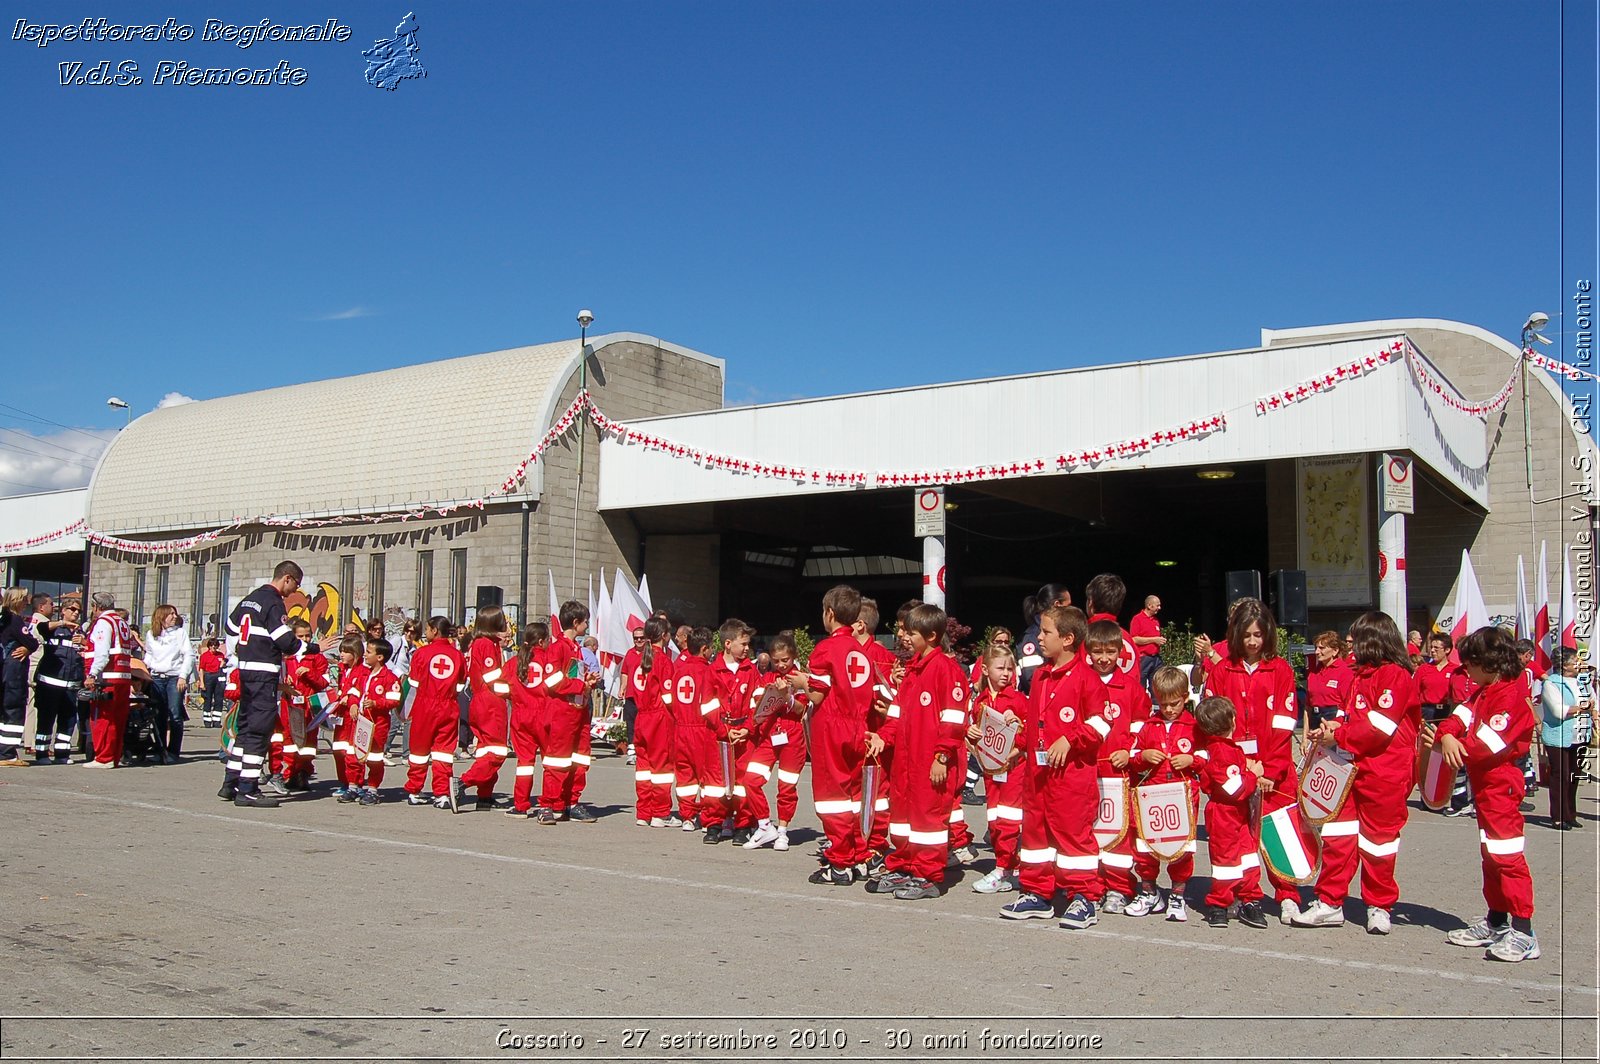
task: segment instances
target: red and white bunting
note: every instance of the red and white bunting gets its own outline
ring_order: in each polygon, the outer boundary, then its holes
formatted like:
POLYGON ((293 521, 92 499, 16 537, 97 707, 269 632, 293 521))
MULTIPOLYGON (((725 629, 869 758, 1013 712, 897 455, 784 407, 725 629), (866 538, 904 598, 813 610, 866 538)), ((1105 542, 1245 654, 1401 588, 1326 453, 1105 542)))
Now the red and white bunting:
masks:
POLYGON ((1511 399, 1519 370, 1514 368, 1510 376, 1497 394, 1485 403, 1473 403, 1462 400, 1455 395, 1453 388, 1447 386, 1432 374, 1416 349, 1408 343, 1405 350, 1407 361, 1418 384, 1424 392, 1433 394, 1448 406, 1473 416, 1485 416, 1503 407, 1511 399))
POLYGON ((185 551, 201 544, 215 540, 234 526, 228 526, 223 528, 200 533, 186 538, 157 541, 130 540, 89 530, 84 530, 84 538, 95 545, 131 553, 150 554, 169 554, 185 551))
POLYGON ((1570 380, 1600 380, 1596 374, 1538 353, 1532 349, 1525 349, 1524 358, 1535 367, 1553 372, 1570 380))
POLYGON ((1400 359, 1406 346, 1402 341, 1396 341, 1377 352, 1335 367, 1320 375, 1308 378, 1290 388, 1258 397, 1254 405, 1258 416, 1279 410, 1333 390, 1343 384, 1360 378, 1400 359))
POLYGON ((84 530, 86 523, 82 518, 66 526, 26 539, 0 544, 0 555, 10 554, 18 551, 29 550, 76 534, 84 530))

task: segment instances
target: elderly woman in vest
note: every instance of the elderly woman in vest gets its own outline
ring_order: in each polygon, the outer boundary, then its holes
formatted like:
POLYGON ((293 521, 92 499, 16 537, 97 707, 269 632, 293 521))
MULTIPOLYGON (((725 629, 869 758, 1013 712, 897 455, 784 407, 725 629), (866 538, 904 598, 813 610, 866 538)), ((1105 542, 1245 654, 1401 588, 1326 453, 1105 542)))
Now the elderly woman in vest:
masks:
POLYGON ((152 702, 157 709, 165 712, 165 752, 167 761, 176 761, 180 756, 186 715, 183 702, 194 667, 194 654, 187 631, 175 606, 161 603, 153 611, 148 638, 145 642, 144 661, 150 673, 152 702))
POLYGON ((1578 651, 1561 646, 1552 653, 1552 667, 1544 682, 1540 703, 1541 739, 1549 761, 1549 778, 1550 826, 1561 831, 1582 827, 1577 815, 1576 800, 1579 772, 1576 754, 1586 740, 1593 713, 1593 693, 1587 683, 1580 682, 1578 651))

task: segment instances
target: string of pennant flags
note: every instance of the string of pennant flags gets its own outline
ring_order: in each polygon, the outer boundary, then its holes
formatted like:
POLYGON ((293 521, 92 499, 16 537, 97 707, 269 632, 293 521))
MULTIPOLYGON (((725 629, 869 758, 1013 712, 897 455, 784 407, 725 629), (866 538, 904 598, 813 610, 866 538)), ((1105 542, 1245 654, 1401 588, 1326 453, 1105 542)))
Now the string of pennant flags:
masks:
MULTIPOLYGON (((268 515, 245 519, 183 538, 153 541, 114 536, 91 529, 83 518, 51 532, 0 545, 0 554, 29 550, 77 534, 104 552, 120 555, 165 555, 188 551, 248 526, 269 526, 301 530, 336 526, 403 523, 470 510, 482 511, 495 496, 509 495, 526 480, 529 468, 584 419, 624 445, 634 445, 714 470, 826 487, 877 488, 989 481, 1074 471, 1149 453, 1158 448, 1199 440, 1228 430, 1227 413, 1221 412, 1166 429, 1081 450, 1012 461, 935 469, 869 471, 816 467, 756 459, 714 451, 650 433, 604 414, 586 389, 566 407, 543 436, 491 494, 476 499, 421 503, 383 513, 324 517, 268 515)), ((1404 359, 1421 387, 1455 409, 1480 417, 1502 408, 1513 394, 1517 370, 1493 398, 1480 404, 1463 401, 1430 371, 1414 345, 1399 339, 1366 356, 1345 363, 1284 389, 1259 396, 1253 403, 1257 416, 1267 415, 1327 393, 1404 359)), ((1573 380, 1600 380, 1600 376, 1529 350, 1522 352, 1525 362, 1573 380)))

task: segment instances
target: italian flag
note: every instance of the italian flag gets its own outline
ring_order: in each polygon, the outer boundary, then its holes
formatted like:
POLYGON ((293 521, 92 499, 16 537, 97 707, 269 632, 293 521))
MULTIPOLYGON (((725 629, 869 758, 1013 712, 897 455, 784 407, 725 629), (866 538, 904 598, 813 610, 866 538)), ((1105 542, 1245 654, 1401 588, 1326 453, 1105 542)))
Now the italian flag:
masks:
POLYGON ((310 696, 309 705, 313 714, 319 714, 326 709, 329 703, 329 699, 324 692, 315 692, 310 696))
POLYGON ((1298 880, 1308 879, 1313 873, 1314 863, 1300 835, 1296 807, 1291 804, 1263 817, 1261 827, 1261 851, 1269 866, 1285 876, 1298 880))

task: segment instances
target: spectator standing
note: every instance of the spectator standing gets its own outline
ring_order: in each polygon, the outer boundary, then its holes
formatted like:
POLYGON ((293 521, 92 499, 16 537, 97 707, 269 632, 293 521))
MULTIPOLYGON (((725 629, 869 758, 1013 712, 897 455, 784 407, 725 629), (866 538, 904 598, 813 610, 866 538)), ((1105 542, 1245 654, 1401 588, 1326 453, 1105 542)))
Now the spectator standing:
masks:
POLYGON ((1151 676, 1161 665, 1160 651, 1165 642, 1157 617, 1161 609, 1161 601, 1157 595, 1150 595, 1145 599, 1143 609, 1131 619, 1129 629, 1130 638, 1139 656, 1140 682, 1148 690, 1151 676))
POLYGON ((203 642, 197 665, 203 692, 202 715, 202 727, 220 727, 225 713, 223 693, 225 678, 225 660, 219 639, 208 636, 203 642))
POLYGON ((25 744, 28 694, 29 658, 40 647, 32 632, 30 595, 26 588, 16 587, 6 590, 0 606, 0 667, 0 766, 19 767, 29 765, 22 755, 25 744))
POLYGON ((1560 830, 1569 830, 1581 827, 1576 808, 1579 767, 1576 755, 1578 727, 1593 715, 1593 693, 1579 675, 1578 653, 1572 648, 1560 647, 1553 653, 1551 671, 1545 678, 1540 699, 1540 733, 1549 763, 1548 787, 1549 791, 1550 827, 1560 830))
POLYGON ((184 697, 194 670, 194 654, 183 619, 173 604, 160 604, 153 611, 148 638, 145 642, 145 663, 150 673, 151 695, 160 717, 159 733, 163 736, 165 760, 176 761, 181 753, 185 718, 184 697))

